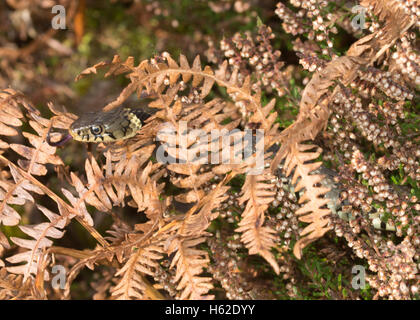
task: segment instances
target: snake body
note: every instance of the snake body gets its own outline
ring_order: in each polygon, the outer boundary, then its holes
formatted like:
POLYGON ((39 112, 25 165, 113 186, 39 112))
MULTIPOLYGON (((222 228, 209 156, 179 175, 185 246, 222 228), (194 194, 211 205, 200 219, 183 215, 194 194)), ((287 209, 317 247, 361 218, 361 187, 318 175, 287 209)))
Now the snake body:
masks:
POLYGON ((134 136, 138 130, 142 127, 143 121, 150 115, 139 109, 135 109, 120 107, 107 112, 95 112, 85 113, 70 126, 69 132, 73 139, 82 142, 112 142, 129 138, 134 136))

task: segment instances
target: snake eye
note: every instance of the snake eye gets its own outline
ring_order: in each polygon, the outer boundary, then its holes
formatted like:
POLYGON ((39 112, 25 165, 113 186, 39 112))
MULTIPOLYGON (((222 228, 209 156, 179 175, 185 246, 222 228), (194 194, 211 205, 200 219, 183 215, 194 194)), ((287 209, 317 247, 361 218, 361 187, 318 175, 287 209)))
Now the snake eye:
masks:
POLYGON ((97 135, 98 135, 102 132, 102 128, 99 126, 92 126, 91 129, 92 134, 97 135))

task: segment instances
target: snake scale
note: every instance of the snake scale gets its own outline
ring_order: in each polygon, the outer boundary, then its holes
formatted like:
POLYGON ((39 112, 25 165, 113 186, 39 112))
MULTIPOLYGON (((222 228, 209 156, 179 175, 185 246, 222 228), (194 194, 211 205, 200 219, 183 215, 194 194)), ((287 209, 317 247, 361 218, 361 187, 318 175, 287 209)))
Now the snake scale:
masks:
POLYGON ((134 136, 138 130, 142 127, 143 122, 148 118, 149 114, 140 109, 120 107, 107 112, 92 112, 84 114, 71 125, 69 132, 73 139, 84 142, 111 142, 126 139, 134 136))
MULTIPOLYGON (((120 107, 107 112, 90 112, 84 114, 71 124, 69 131, 69 135, 57 142, 51 142, 49 134, 46 141, 53 146, 61 146, 67 141, 72 138, 75 140, 83 142, 103 142, 107 143, 130 138, 136 135, 137 131, 141 128, 143 123, 151 114, 140 109, 123 107, 120 107)), ((354 219, 349 212, 343 211, 343 205, 339 199, 341 188, 334 178, 338 173, 325 167, 323 166, 313 172, 316 174, 322 174, 325 178, 320 182, 323 186, 331 189, 325 196, 330 200, 327 205, 333 214, 337 214, 342 219, 349 221, 354 219)), ((378 213, 372 213, 368 216, 374 228, 391 231, 395 231, 395 226, 390 222, 384 223, 378 213)), ((288 185, 289 192, 294 192, 294 189, 290 182, 289 178, 279 175, 279 179, 285 179, 286 185, 288 185)), ((279 171, 281 172, 281 166, 279 171)))

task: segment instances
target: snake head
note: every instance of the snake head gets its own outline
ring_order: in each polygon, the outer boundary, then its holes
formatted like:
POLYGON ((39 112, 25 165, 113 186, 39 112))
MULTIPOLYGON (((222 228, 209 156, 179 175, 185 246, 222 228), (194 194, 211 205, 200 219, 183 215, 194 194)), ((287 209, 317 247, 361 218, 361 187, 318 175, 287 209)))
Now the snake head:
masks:
POLYGON ((73 138, 75 140, 83 142, 97 142, 104 141, 109 134, 110 133, 105 132, 105 126, 101 124, 94 121, 92 123, 86 122, 84 118, 80 119, 80 118, 71 125, 69 129, 69 133, 73 138))
POLYGON ((121 107, 119 107, 107 112, 93 112, 84 114, 72 124, 69 130, 70 135, 77 141, 98 143, 99 142, 113 142, 133 137, 142 126, 142 122, 146 117, 146 113, 139 110, 121 107))

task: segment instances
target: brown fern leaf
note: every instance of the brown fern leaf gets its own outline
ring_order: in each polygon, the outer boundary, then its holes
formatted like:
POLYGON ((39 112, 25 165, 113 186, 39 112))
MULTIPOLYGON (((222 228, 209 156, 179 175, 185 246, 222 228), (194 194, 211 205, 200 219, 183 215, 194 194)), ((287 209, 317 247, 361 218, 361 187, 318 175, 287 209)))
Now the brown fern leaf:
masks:
MULTIPOLYGON (((379 17, 379 20, 386 22, 386 33, 391 34, 395 33, 399 33, 406 28, 414 23, 417 23, 418 17, 415 12, 412 12, 409 7, 410 4, 401 1, 395 0, 362 0, 361 3, 362 6, 369 7, 373 9, 373 13, 379 17), (394 24, 398 21, 398 25, 394 24)), ((417 1, 417 6, 419 5, 417 1)))
POLYGON ((133 206, 137 207, 138 212, 145 210, 146 215, 153 223, 157 219, 161 219, 166 206, 160 199, 161 194, 163 193, 164 183, 158 184, 157 180, 164 174, 165 170, 159 170, 161 165, 158 163, 154 164, 150 161, 145 168, 141 172, 138 177, 137 183, 128 185, 133 201, 133 206))
POLYGON ((115 298, 124 300, 137 299, 154 298, 155 294, 151 295, 148 291, 148 286, 145 285, 144 275, 154 276, 156 269, 159 265, 156 260, 162 259, 164 250, 160 247, 155 245, 150 245, 148 246, 134 249, 130 257, 123 267, 114 276, 122 276, 118 284, 110 290, 115 298))
POLYGON ((103 62, 103 61, 98 63, 91 67, 87 68, 80 73, 75 79, 76 82, 88 75, 92 74, 96 74, 99 69, 107 67, 109 68, 109 71, 105 74, 105 78, 111 75, 117 75, 131 71, 133 71, 134 63, 134 57, 128 57, 126 61, 122 62, 119 56, 115 55, 111 63, 103 62))
POLYGON ((106 164, 102 169, 94 158, 87 159, 85 163, 85 170, 87 178, 87 184, 83 183, 81 179, 75 174, 71 172, 72 183, 79 195, 76 205, 83 207, 85 202, 104 212, 109 212, 113 206, 120 205, 124 206, 125 198, 131 194, 133 201, 129 202, 140 211, 146 210, 150 217, 156 213, 156 206, 160 204, 158 196, 163 188, 163 184, 158 185, 156 181, 164 173, 159 170, 160 164, 149 162, 144 168, 145 162, 150 158, 146 155, 140 156, 132 155, 129 160, 124 157, 115 163, 111 161, 112 157, 110 150, 106 155, 106 164))
POLYGON ((38 136, 25 132, 22 133, 24 137, 28 139, 30 144, 34 146, 34 148, 19 144, 10 144, 10 148, 27 160, 18 160, 18 163, 21 168, 29 173, 37 175, 44 175, 47 173, 46 164, 63 165, 62 161, 55 153, 56 148, 51 146, 46 142, 46 138, 51 126, 51 120, 43 118, 35 113, 29 113, 30 117, 34 119, 29 121, 30 126, 38 133, 38 136))
POLYGON ((4 249, 10 249, 10 245, 7 238, 4 234, 4 233, 0 231, 0 264, 0 268, 5 266, 4 262, 1 258, 2 257, 4 253, 4 249))
MULTIPOLYGON (((38 110, 33 107, 31 103, 27 100, 23 94, 12 89, 5 89, 0 92, 0 134, 3 136, 17 136, 20 132, 14 127, 18 127, 22 126, 22 120, 25 120, 24 115, 21 109, 23 108, 26 114, 28 112, 34 114, 39 114, 38 110)), ((4 141, 0 140, 0 149, 6 149, 10 146, 4 141)))
POLYGON ((253 93, 251 89, 251 80, 249 76, 242 81, 239 80, 237 70, 228 75, 227 65, 227 60, 215 73, 208 65, 202 69, 199 55, 194 60, 191 67, 184 55, 180 55, 179 64, 166 52, 159 59, 145 60, 140 63, 129 75, 131 82, 123 91, 117 99, 104 107, 104 111, 109 111, 119 105, 135 92, 140 96, 145 91, 149 94, 154 92, 161 94, 168 87, 174 87, 181 78, 184 85, 190 83, 192 87, 199 90, 199 96, 202 100, 209 94, 215 83, 221 86, 226 87, 228 92, 235 102, 250 113, 259 113, 262 120, 263 118, 262 128, 267 129, 268 125, 266 124, 261 105, 261 95, 259 92, 253 93))
MULTIPOLYGON (((64 231, 58 230, 64 228, 68 222, 69 218, 69 215, 63 208, 59 207, 60 214, 56 214, 44 207, 37 205, 38 209, 47 217, 50 222, 41 223, 32 226, 28 225, 19 226, 19 229, 35 240, 24 239, 15 237, 11 237, 12 241, 19 246, 28 250, 16 254, 6 259, 11 263, 19 264, 21 265, 6 268, 10 272, 24 275, 24 279, 26 279, 32 275, 36 275, 38 271, 38 264, 41 258, 44 253, 44 249, 50 247, 53 242, 48 238, 59 239, 64 235, 64 231), (25 262, 25 264, 21 264, 19 263, 25 262)), ((44 275, 44 279, 48 279, 48 275, 44 275)))
POLYGON ((41 117, 38 110, 33 107, 29 101, 22 94, 11 89, 7 89, 0 93, 0 131, 2 135, 11 136, 15 136, 20 133, 14 127, 18 127, 22 126, 22 121, 29 122, 30 126, 39 134, 35 135, 27 132, 22 132, 22 134, 34 148, 24 145, 15 143, 9 144, 0 140, 0 147, 10 148, 24 158, 17 161, 20 167, 31 174, 40 175, 45 175, 47 171, 45 164, 50 163, 56 165, 62 165, 61 159, 54 155, 55 151, 55 147, 49 146, 46 142, 46 137, 51 125, 50 120, 41 117), (25 109, 25 117, 21 110, 21 109, 25 109))
MULTIPOLYGON (((72 183, 79 195, 80 202, 85 202, 93 206, 99 210, 105 212, 111 210, 112 204, 106 191, 103 184, 104 179, 102 171, 94 158, 86 159, 85 166, 85 170, 87 177, 87 182, 86 186, 81 180, 75 173, 71 172, 72 183)), ((114 195, 113 189, 111 195, 114 195)))
POLYGON ((261 109, 261 113, 255 113, 249 120, 248 124, 260 124, 265 123, 266 127, 264 131, 264 150, 266 150, 275 143, 279 141, 277 140, 278 136, 278 130, 279 124, 275 122, 278 116, 277 112, 273 112, 277 100, 273 99, 261 109))
POLYGON ((9 164, 10 173, 15 181, 0 180, 0 194, 3 201, 1 202, 0 207, 0 222, 4 225, 9 226, 13 226, 18 224, 20 220, 20 216, 16 210, 9 205, 18 205, 22 206, 28 201, 34 203, 34 199, 31 194, 32 191, 38 194, 44 194, 44 192, 37 186, 33 184, 29 181, 23 178, 15 168, 15 167, 9 164))
MULTIPOLYGON (((122 221, 118 219, 115 219, 114 223, 111 225, 110 229, 105 232, 110 235, 105 237, 105 239, 109 241, 112 245, 116 246, 123 242, 128 236, 128 234, 132 233, 134 229, 130 226, 122 221)), ((121 261, 120 259, 117 260, 121 261)))
POLYGON ((336 80, 340 80, 345 86, 356 77, 358 68, 360 64, 360 58, 343 56, 328 63, 326 67, 314 74, 302 93, 302 97, 300 103, 300 109, 297 121, 302 120, 309 116, 315 118, 310 113, 312 109, 316 106, 321 98, 329 91, 331 86, 335 83, 336 80))
POLYGON ((414 12, 411 12, 410 8, 406 6, 406 3, 396 0, 363 0, 360 4, 373 9, 373 13, 379 16, 380 20, 385 22, 384 26, 375 32, 360 39, 354 43, 352 45, 346 54, 348 56, 356 56, 364 59, 366 65, 371 65, 377 60, 394 45, 396 39, 400 38, 409 28, 415 24, 418 26, 418 18, 414 12))
POLYGON ((0 268, 0 300, 6 300, 29 299, 36 299, 32 295, 32 284, 30 280, 24 281, 23 276, 19 275, 11 274, 4 268, 0 268))
POLYGON ((165 94, 157 96, 159 97, 149 104, 149 108, 163 109, 155 113, 155 115, 151 117, 151 119, 155 118, 159 118, 170 123, 175 124, 183 108, 183 104, 180 100, 176 99, 178 92, 180 89, 180 85, 176 84, 168 88, 165 94))
POLYGON ((111 235, 110 239, 113 246, 99 247, 90 251, 86 250, 77 252, 77 258, 83 257, 77 263, 73 265, 67 276, 64 296, 68 298, 71 292, 70 289, 71 284, 83 268, 87 267, 92 270, 98 265, 103 265, 115 267, 119 270, 113 277, 123 276, 117 285, 110 290, 119 299, 134 299, 138 298, 147 299, 163 299, 163 296, 142 276, 143 274, 154 275, 155 269, 159 266, 156 260, 161 260, 163 251, 163 245, 168 236, 168 234, 158 232, 158 225, 157 221, 150 221, 135 226, 135 230, 126 225, 118 227, 114 225, 112 230, 108 231, 111 235), (120 268, 119 264, 124 263, 124 267, 120 268))
POLYGON ((71 211, 76 212, 77 212, 78 216, 89 226, 93 226, 93 221, 92 217, 87 210, 83 195, 83 192, 80 196, 80 198, 76 197, 68 190, 64 188, 60 189, 64 195, 69 201, 71 204, 73 210, 71 211))
MULTIPOLYGON (((180 114, 173 114, 174 126, 168 123, 159 131, 157 136, 161 143, 157 150, 158 161, 168 162, 167 169, 172 172, 171 181, 177 187, 191 190, 176 199, 183 202, 194 202, 200 200, 201 189, 220 172, 217 168, 218 164, 222 163, 222 152, 229 151, 228 156, 233 152, 240 153, 242 149, 234 150, 234 146, 231 141, 222 141, 222 135, 217 135, 217 133, 225 134, 230 139, 228 135, 240 122, 239 115, 231 104, 224 103, 219 98, 202 105, 193 104, 185 106, 180 114)), ((233 169, 238 164, 232 163, 225 163, 224 173, 233 169)), ((236 132, 230 137, 236 140, 243 138, 243 132, 236 132)))
POLYGON ((212 278, 206 277, 199 277, 203 270, 208 264, 210 260, 206 251, 193 248, 206 241, 206 237, 189 237, 183 240, 177 237, 173 239, 168 248, 168 254, 175 253, 170 267, 172 268, 176 266, 176 275, 173 281, 178 282, 177 290, 182 290, 178 297, 181 299, 213 299, 213 295, 207 295, 208 291, 213 288, 212 282, 212 278))
POLYGON ((323 162, 309 162, 318 158, 322 150, 315 145, 301 144, 290 144, 288 152, 283 153, 285 161, 284 166, 285 175, 288 176, 293 172, 292 184, 295 185, 295 193, 301 190, 305 190, 303 195, 298 202, 305 205, 296 211, 300 221, 305 222, 310 224, 299 235, 304 237, 297 241, 294 247, 294 254, 299 260, 302 254, 302 250, 305 246, 321 237, 332 228, 329 224, 329 219, 330 209, 324 206, 330 201, 323 197, 330 189, 319 186, 320 181, 324 178, 322 175, 314 174, 309 174, 320 166, 323 162), (315 148, 315 151, 309 152, 315 148))
POLYGON ((281 271, 271 250, 275 245, 276 240, 275 231, 269 227, 264 225, 265 213, 269 205, 274 199, 275 193, 274 189, 274 184, 269 182, 274 178, 269 171, 269 169, 265 169, 263 173, 259 175, 247 175, 245 182, 242 188, 242 194, 239 200, 240 205, 246 202, 246 206, 242 214, 242 219, 239 223, 239 227, 235 230, 242 233, 241 240, 247 246, 250 254, 259 254, 270 263, 277 274, 281 271))
POLYGON ((283 131, 278 137, 279 142, 281 142, 282 146, 273 160, 271 167, 273 171, 276 170, 280 162, 285 156, 283 152, 290 149, 289 144, 293 144, 315 139, 319 132, 326 127, 330 111, 328 105, 338 88, 336 82, 340 81, 343 85, 347 85, 357 77, 357 72, 362 64, 363 60, 357 57, 343 56, 328 63, 326 67, 315 73, 303 91, 300 106, 298 117, 294 123, 283 131), (334 89, 330 92, 332 86, 334 89))
POLYGON ((104 248, 99 247, 94 250, 89 251, 85 250, 81 252, 78 252, 78 258, 83 257, 83 258, 79 260, 76 264, 75 263, 67 274, 65 287, 63 297, 68 299, 71 293, 70 288, 72 283, 82 269, 86 267, 94 271, 96 264, 105 264, 111 262, 115 256, 115 252, 108 247, 104 248))
POLYGON ((271 168, 273 172, 276 170, 281 160, 286 156, 285 153, 292 149, 291 145, 314 139, 322 129, 326 127, 330 111, 326 106, 328 102, 327 100, 323 100, 321 104, 312 109, 309 116, 305 118, 303 117, 296 121, 278 135, 278 139, 281 144, 281 147, 271 163, 271 168))
MULTIPOLYGON (((61 214, 59 218, 53 220, 50 224, 43 227, 41 233, 39 231, 27 230, 40 238, 33 241, 32 240, 22 241, 18 239, 14 242, 21 244, 26 249, 30 248, 32 252, 29 256, 24 254, 16 259, 21 259, 28 258, 27 264, 13 269, 17 272, 25 272, 25 278, 34 273, 33 262, 37 263, 42 260, 43 255, 38 254, 40 249, 50 246, 50 240, 45 239, 50 229, 55 227, 55 223, 59 223, 63 219, 70 219, 74 217, 103 245, 106 245, 106 242, 96 230, 91 227, 93 223, 92 219, 86 209, 86 207, 79 206, 75 197, 67 190, 63 188, 62 190, 75 207, 70 206, 47 187, 32 176, 0 155, 0 160, 8 164, 11 172, 16 182, 7 193, 5 199, 1 204, 0 208, 6 212, 9 207, 6 204, 9 198, 13 193, 14 190, 19 190, 19 186, 23 188, 27 191, 45 194, 57 203, 59 210, 61 214)), ((49 219, 54 216, 46 209, 41 210, 49 219)), ((59 234, 53 232, 52 236, 59 234)), ((43 274, 39 277, 45 278, 43 274)), ((8 212, 9 216, 12 213, 8 212)))
POLYGON ((77 116, 65 110, 61 110, 58 108, 52 103, 48 103, 48 107, 53 114, 56 115, 51 118, 51 127, 54 128, 67 130, 70 126, 77 118, 77 116))
POLYGON ((199 202, 194 205, 185 215, 183 220, 177 223, 176 229, 178 233, 174 236, 170 236, 167 241, 172 240, 168 247, 167 253, 170 255, 176 253, 172 261, 171 268, 176 267, 176 271, 175 282, 180 281, 176 290, 181 290, 180 299, 209 299, 214 297, 205 294, 212 288, 211 282, 211 278, 199 276, 208 264, 209 260, 206 251, 191 248, 207 240, 203 235, 209 234, 205 231, 209 226, 211 221, 215 219, 218 215, 217 209, 223 201, 227 200, 227 190, 230 188, 224 185, 236 174, 232 173, 222 181, 207 195, 202 195, 199 202))
MULTIPOLYGON (((112 75, 117 75, 129 72, 133 72, 135 70, 133 57, 129 57, 123 62, 119 56, 115 55, 112 62, 100 62, 91 67, 84 70, 74 79, 77 81, 90 74, 96 74, 98 70, 104 68, 108 67, 108 71, 106 72, 105 77, 112 75)), ((122 91, 117 100, 113 102, 113 106, 115 107, 121 104, 136 91, 136 87, 135 82, 132 82, 122 91)), ((142 96, 141 88, 138 91, 138 97, 142 96)))
POLYGON ((198 202, 186 213, 183 221, 179 229, 178 234, 182 236, 188 236, 200 234, 203 234, 210 225, 211 221, 218 217, 218 212, 216 210, 228 197, 227 192, 229 188, 225 185, 235 174, 233 173, 228 176, 222 181, 211 191, 206 195, 203 194, 198 202))

